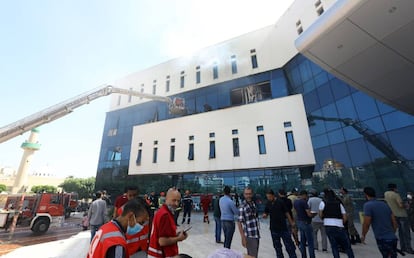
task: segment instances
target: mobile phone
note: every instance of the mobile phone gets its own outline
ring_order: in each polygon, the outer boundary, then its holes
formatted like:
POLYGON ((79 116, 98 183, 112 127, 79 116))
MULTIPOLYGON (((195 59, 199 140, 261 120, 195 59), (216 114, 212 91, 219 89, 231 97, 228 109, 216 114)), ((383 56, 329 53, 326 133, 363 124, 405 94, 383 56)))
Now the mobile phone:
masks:
POLYGON ((192 227, 193 226, 190 226, 183 231, 185 233, 189 231, 192 227))

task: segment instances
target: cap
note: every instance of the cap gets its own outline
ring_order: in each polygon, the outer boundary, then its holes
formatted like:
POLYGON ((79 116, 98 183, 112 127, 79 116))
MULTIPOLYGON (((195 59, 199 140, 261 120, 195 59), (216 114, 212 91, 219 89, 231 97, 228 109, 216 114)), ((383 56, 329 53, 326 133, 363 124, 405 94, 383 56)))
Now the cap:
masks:
POLYGON ((295 193, 298 192, 298 188, 294 187, 293 189, 292 187, 291 193, 295 193))

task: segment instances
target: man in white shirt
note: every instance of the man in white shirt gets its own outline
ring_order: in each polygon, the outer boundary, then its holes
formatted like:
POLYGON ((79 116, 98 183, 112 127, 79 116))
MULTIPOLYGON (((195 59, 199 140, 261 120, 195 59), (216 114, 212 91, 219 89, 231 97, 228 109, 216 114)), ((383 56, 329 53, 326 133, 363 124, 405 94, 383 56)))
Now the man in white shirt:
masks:
POLYGON ((324 189, 325 199, 320 203, 319 210, 319 216, 323 219, 326 232, 332 249, 333 257, 338 258, 340 257, 339 252, 339 246, 343 247, 346 253, 349 258, 354 258, 354 254, 352 250, 350 241, 346 231, 344 228, 344 223, 347 219, 346 212, 344 207, 337 196, 335 194, 333 190, 329 189, 324 189))

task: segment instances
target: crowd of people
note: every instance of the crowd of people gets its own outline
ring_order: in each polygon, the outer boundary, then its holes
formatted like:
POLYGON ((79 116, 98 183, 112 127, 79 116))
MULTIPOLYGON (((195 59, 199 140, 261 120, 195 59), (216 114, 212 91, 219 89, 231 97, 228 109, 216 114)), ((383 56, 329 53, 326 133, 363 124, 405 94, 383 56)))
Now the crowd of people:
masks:
MULTIPOLYGON (((267 202, 261 217, 269 220, 270 235, 277 257, 283 257, 282 242, 289 257, 297 257, 296 250, 298 248, 302 257, 315 257, 315 250, 328 251, 328 240, 333 257, 340 257, 340 251, 351 257, 355 257, 352 245, 365 242, 367 231, 372 227, 379 251, 383 257, 397 257, 397 252, 413 254, 410 230, 414 229, 414 222, 408 218, 414 216, 414 204, 411 193, 407 194, 407 202, 403 203, 395 184, 388 184, 388 191, 384 193, 385 202, 377 200, 375 190, 370 187, 364 187, 364 194, 367 200, 363 208, 364 217, 360 236, 354 224, 354 203, 346 188, 341 188, 338 194, 328 188, 319 193, 315 189, 299 191, 296 187, 288 194, 282 188, 276 193, 272 190, 267 191, 266 196, 267 202), (319 247, 318 235, 320 235, 321 249, 319 247), (399 240, 401 249, 396 248, 399 240), (398 239, 395 233, 398 229, 398 239)), ((181 224, 188 226, 191 222, 191 213, 194 207, 194 201, 188 189, 182 197, 179 189, 172 188, 156 197, 155 192, 138 199, 138 187, 127 187, 123 195, 116 197, 111 222, 106 220, 107 203, 104 192, 96 192, 96 200, 91 203, 90 208, 84 219, 84 228, 91 227, 91 242, 87 257, 191 257, 188 255, 179 253, 177 242, 186 240, 188 236, 186 228, 177 231, 179 213, 183 210, 183 214, 181 224)), ((241 237, 241 245, 247 249, 247 257, 258 257, 261 234, 258 207, 253 199, 254 193, 252 187, 246 187, 243 192, 241 202, 236 200, 229 186, 225 186, 222 194, 212 198, 205 196, 199 200, 203 210, 205 224, 210 222, 208 214, 212 207, 215 226, 215 241, 230 251, 236 224, 241 237), (225 241, 221 240, 223 232, 225 241)))

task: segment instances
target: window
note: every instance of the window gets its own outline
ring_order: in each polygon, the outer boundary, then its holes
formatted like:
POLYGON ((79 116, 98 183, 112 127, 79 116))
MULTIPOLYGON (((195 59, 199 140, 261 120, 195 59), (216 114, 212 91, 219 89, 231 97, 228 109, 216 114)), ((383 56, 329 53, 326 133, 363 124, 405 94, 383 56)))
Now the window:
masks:
POLYGON ((292 131, 288 131, 284 133, 286 134, 286 138, 288 150, 290 152, 296 151, 294 140, 293 133, 292 131))
POLYGON ((188 160, 194 160, 194 143, 190 143, 189 145, 188 160))
POLYGON ((268 81, 258 84, 251 85, 240 88, 238 88, 231 90, 230 96, 231 104, 232 106, 257 102, 268 99, 272 99, 272 94, 270 82, 268 81))
POLYGON ((117 104, 119 107, 121 103, 121 97, 119 94, 117 104))
POLYGON ((155 95, 156 95, 156 84, 153 84, 152 94, 155 95))
POLYGON ((266 150, 265 141, 264 135, 258 135, 258 142, 259 150, 259 154, 266 154, 266 150))
POLYGON ((136 163, 137 166, 141 165, 142 151, 142 149, 139 149, 138 152, 137 156, 136 163))
POLYGON ((200 66, 197 66, 196 69, 196 82, 198 85, 201 81, 201 77, 200 66))
POLYGON ((184 76, 185 74, 184 73, 186 72, 182 71, 181 70, 180 83, 180 88, 184 88, 185 80, 184 81, 184 76))
POLYGON ((158 148, 156 147, 154 148, 153 149, 153 163, 157 163, 157 154, 158 148))
POLYGON ((170 142, 173 143, 175 143, 175 138, 171 138, 170 142))
MULTIPOLYGON (((143 93, 144 93, 144 84, 142 84, 141 87, 140 92, 143 93)), ((143 97, 140 97, 140 99, 143 99, 143 97)))
POLYGON ((213 79, 217 79, 218 77, 218 66, 217 62, 214 62, 213 67, 213 79))
POLYGON ((210 148, 209 155, 209 159, 214 159, 216 157, 215 148, 215 141, 210 141, 210 148))
POLYGON ((257 127, 257 131, 263 131, 264 129, 262 125, 258 126, 257 127))
POLYGON ((256 51, 255 49, 251 49, 250 51, 251 55, 251 60, 252 68, 254 69, 258 67, 258 65, 256 51))
POLYGON ((141 146, 143 145, 141 141, 139 144, 139 147, 143 147, 141 146))
POLYGON ((158 144, 158 140, 155 140, 154 143, 154 145, 157 145, 158 144))
POLYGON ((192 141, 190 140, 194 140, 194 136, 189 136, 189 140, 192 141))
POLYGON ((232 131, 232 135, 237 135, 238 133, 238 129, 233 129, 232 131))
POLYGON ((210 132, 212 133, 209 133, 209 137, 211 138, 215 137, 215 133, 214 132, 210 132))
POLYGON ((292 126, 291 122, 289 121, 285 122, 284 123, 284 127, 287 128, 292 126))
POLYGON ((236 74, 237 72, 237 67, 236 56, 234 55, 232 56, 231 57, 231 64, 232 74, 236 74))
POLYGON ((175 160, 175 147, 176 146, 172 145, 170 147, 170 162, 176 161, 175 160))
MULTIPOLYGON (((128 97, 128 103, 131 103, 132 98, 132 94, 129 94, 128 97)), ((129 88, 130 91, 134 90, 132 89, 134 88, 129 88)))
POLYGON ((233 138, 233 155, 234 157, 238 157, 240 156, 239 145, 239 139, 237 138, 233 138))
POLYGON ((318 15, 319 16, 323 14, 324 13, 324 9, 322 6, 316 10, 318 15))
POLYGON ((166 79, 166 83, 165 87, 167 88, 165 88, 166 92, 169 92, 170 90, 170 76, 167 76, 166 79))

